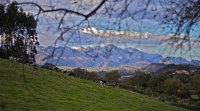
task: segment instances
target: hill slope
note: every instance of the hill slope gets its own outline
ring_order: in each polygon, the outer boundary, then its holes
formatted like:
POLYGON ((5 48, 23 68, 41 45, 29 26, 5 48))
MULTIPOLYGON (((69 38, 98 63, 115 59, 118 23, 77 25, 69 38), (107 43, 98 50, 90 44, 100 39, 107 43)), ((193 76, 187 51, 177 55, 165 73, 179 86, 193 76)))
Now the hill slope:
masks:
POLYGON ((73 110, 80 111, 99 111, 103 110, 122 111, 142 111, 146 110, 151 111, 181 111, 186 110, 180 108, 168 105, 152 98, 129 91, 121 89, 114 89, 108 86, 102 88, 96 83, 68 76, 58 73, 44 69, 39 68, 39 72, 35 73, 32 66, 24 65, 24 71, 22 64, 14 62, 10 62, 7 60, 0 59, 0 110, 6 110, 10 111, 17 110, 23 111, 24 110, 34 110, 63 111, 69 111, 73 110))

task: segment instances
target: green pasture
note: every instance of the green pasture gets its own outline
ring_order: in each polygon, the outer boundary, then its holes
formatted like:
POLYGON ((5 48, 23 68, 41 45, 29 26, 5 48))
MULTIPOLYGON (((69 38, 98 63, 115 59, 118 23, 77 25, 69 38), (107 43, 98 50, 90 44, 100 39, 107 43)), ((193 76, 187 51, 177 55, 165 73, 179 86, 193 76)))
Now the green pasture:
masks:
POLYGON ((19 63, 13 62, 9 62, 8 60, 0 59, 0 110, 11 111, 73 111, 187 111, 184 109, 166 104, 156 99, 130 91, 118 88, 113 89, 113 88, 108 86, 102 87, 97 83, 77 78, 74 78, 63 74, 48 70, 40 68, 36 74, 33 70, 33 66, 25 65, 19 63))

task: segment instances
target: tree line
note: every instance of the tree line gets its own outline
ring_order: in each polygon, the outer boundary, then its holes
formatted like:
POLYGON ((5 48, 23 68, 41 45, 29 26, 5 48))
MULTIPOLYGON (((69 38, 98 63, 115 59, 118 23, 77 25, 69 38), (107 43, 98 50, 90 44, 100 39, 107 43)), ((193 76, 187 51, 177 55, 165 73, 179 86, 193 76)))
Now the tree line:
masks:
POLYGON ((39 44, 36 30, 37 24, 37 22, 33 15, 29 13, 24 12, 22 8, 17 5, 17 2, 12 2, 10 5, 0 4, 0 57, 3 58, 9 58, 9 56, 12 56, 16 58, 19 58, 22 62, 25 61, 35 62, 35 55, 37 54, 37 50, 36 47, 40 45, 39 44))
POLYGON ((176 96, 182 98, 190 98, 191 100, 191 95, 198 95, 199 99, 200 97, 200 80, 199 82, 200 77, 199 73, 195 72, 192 72, 194 73, 188 75, 184 74, 167 74, 165 73, 153 75, 147 74, 143 72, 138 72, 134 75, 136 76, 131 77, 121 80, 121 84, 122 84, 134 87, 142 87, 143 89, 147 89, 151 90, 152 93, 165 94, 169 96, 176 96))

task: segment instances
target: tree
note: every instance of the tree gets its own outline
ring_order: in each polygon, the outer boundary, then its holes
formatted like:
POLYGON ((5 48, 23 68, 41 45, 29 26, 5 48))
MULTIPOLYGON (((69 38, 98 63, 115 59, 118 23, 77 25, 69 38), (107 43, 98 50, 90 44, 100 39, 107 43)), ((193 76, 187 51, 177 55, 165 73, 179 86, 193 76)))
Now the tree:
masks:
POLYGON ((103 78, 105 78, 105 81, 106 79, 108 83, 119 83, 119 80, 121 77, 118 72, 117 70, 112 70, 114 71, 106 72, 106 73, 103 78))
POLYGON ((73 74, 74 72, 75 76, 83 79, 90 80, 96 82, 99 80, 100 80, 100 76, 98 75, 94 72, 90 72, 84 69, 80 68, 77 68, 73 69, 73 74))
POLYGON ((74 74, 75 72, 76 77, 83 78, 84 78, 84 73, 85 75, 86 71, 85 69, 78 68, 74 68, 76 69, 73 69, 74 74))
POLYGON ((199 97, 200 99, 200 80, 199 82, 200 78, 200 75, 194 75, 196 76, 192 76, 190 82, 189 80, 189 84, 190 84, 193 91, 194 89, 196 93, 199 97))
POLYGON ((177 95, 177 90, 180 88, 182 83, 181 84, 181 80, 174 78, 168 78, 170 79, 165 80, 162 85, 161 87, 163 92, 168 95, 177 95))
POLYGON ((182 84, 180 88, 177 92, 177 96, 181 98, 186 98, 190 97, 190 91, 189 93, 190 88, 190 84, 186 83, 188 84, 182 84))
POLYGON ((147 84, 151 76, 150 75, 143 72, 137 72, 135 76, 133 76, 131 80, 131 84, 134 86, 141 86, 146 88, 147 86, 147 84))
POLYGON ((148 82, 148 87, 152 89, 153 91, 154 93, 154 91, 157 92, 162 93, 162 91, 161 87, 164 81, 170 78, 169 77, 167 74, 158 74, 160 75, 155 75, 151 76, 151 77, 148 82))
POLYGON ((96 82, 94 81, 98 82, 96 81, 100 80, 100 76, 98 75, 94 72, 90 72, 86 71, 88 72, 84 73, 84 79, 93 81, 96 82))
POLYGON ((57 66, 51 63, 46 62, 43 66, 40 67, 45 68, 51 70, 55 70, 53 68, 57 66))
POLYGON ((185 84, 189 82, 189 75, 183 74, 177 74, 179 75, 175 74, 177 75, 173 75, 173 77, 181 80, 183 84, 185 84))
POLYGON ((3 30, 2 30, 4 26, 3 20, 5 20, 3 18, 5 14, 5 6, 2 4, 0 4, 0 36, 3 32, 3 30))
POLYGON ((131 77, 130 77, 120 80, 120 83, 126 85, 131 86, 132 85, 131 82, 132 81, 131 77))
POLYGON ((159 90, 160 84, 161 86, 161 81, 160 81, 158 76, 153 76, 149 79, 148 83, 148 87, 154 92, 158 92, 159 90))
POLYGON ((27 15, 23 10, 23 9, 18 7, 17 4, 17 2, 13 2, 10 4, 5 8, 3 7, 6 7, 2 4, 1 3, 0 14, 1 23, 3 21, 2 25, 0 27, 0 34, 4 36, 1 36, 1 47, 4 51, 7 57, 7 58, 11 55, 15 57, 21 58, 23 61, 28 60, 32 62, 35 62, 35 54, 37 54, 36 46, 40 45, 39 44, 38 39, 36 36, 37 33, 36 32, 37 21, 35 20, 34 16, 29 13, 27 15))

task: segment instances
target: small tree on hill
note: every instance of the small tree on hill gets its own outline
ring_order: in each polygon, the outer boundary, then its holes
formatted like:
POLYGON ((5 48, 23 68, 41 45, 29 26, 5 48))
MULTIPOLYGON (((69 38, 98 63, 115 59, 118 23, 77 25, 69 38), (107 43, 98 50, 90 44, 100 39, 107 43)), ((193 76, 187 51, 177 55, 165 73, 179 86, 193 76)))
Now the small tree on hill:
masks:
POLYGON ((119 83, 119 80, 121 77, 118 72, 117 70, 113 70, 113 71, 108 72, 104 75, 103 79, 104 77, 106 81, 107 80, 108 83, 119 83))
POLYGON ((161 87, 165 80, 169 79, 170 77, 168 75, 163 73, 164 74, 155 75, 151 76, 151 77, 148 82, 148 87, 152 89, 154 91, 152 92, 157 92, 162 93, 163 92, 161 88, 161 87))
POLYGON ((177 95, 177 90, 180 88, 182 83, 181 84, 181 80, 174 78, 170 78, 166 80, 165 80, 161 86, 163 92, 168 95, 177 95))
POLYGON ((134 86, 141 86, 146 88, 149 80, 151 76, 150 75, 143 72, 137 72, 136 75, 131 78, 131 84, 134 86))

